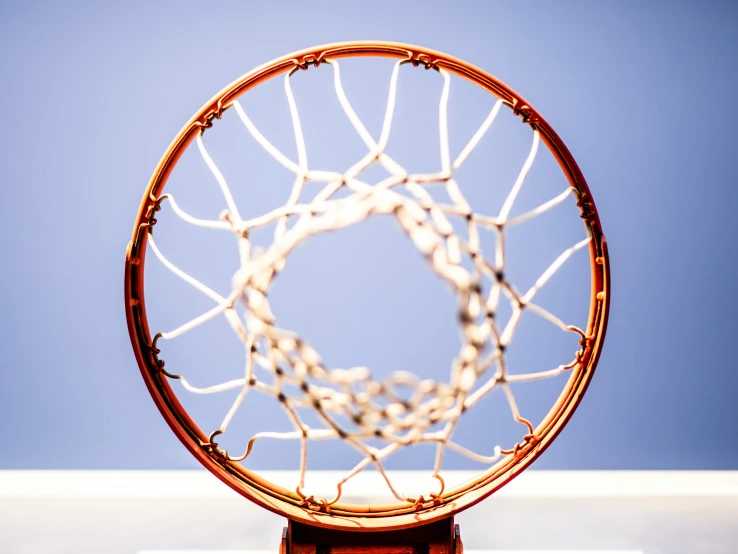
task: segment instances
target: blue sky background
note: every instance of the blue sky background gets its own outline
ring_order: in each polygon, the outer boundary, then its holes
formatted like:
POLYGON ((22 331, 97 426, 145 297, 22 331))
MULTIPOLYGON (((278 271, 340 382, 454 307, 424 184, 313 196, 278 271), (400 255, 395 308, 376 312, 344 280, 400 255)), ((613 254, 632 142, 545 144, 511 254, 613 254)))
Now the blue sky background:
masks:
MULTIPOLYGON (((315 44, 365 38, 422 44, 460 57, 484 68, 522 93, 553 125, 575 155, 593 191, 611 248, 613 302, 607 342, 598 372, 575 417, 535 467, 551 469, 738 469, 738 442, 733 440, 738 376, 735 365, 736 189, 736 110, 732 109, 738 74, 733 55, 738 49, 738 6, 731 2, 502 2, 346 2, 317 0, 310 2, 170 2, 83 3, 5 2, 0 7, 0 99, 5 107, 0 166, 0 244, 2 248, 0 344, 0 468, 191 468, 197 464, 172 435, 147 394, 131 350, 123 312, 122 285, 124 252, 142 192, 159 158, 184 121, 221 87, 257 65, 288 52, 315 44)), ((276 468, 282 462, 266 457, 262 463, 276 468)))

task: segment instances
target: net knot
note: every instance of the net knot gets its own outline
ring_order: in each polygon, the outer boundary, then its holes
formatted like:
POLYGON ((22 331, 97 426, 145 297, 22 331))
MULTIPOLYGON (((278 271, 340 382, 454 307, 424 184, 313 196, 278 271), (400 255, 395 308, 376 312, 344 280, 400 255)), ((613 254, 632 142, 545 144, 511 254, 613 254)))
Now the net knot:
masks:
POLYGON ((423 65, 426 70, 438 68, 438 60, 432 58, 429 54, 423 53, 410 53, 409 62, 415 67, 423 65))
POLYGON ((151 353, 157 367, 160 368, 164 366, 164 361, 160 359, 158 355, 162 352, 157 346, 158 341, 162 336, 161 332, 155 335, 149 348, 150 348, 151 353))
POLYGON ((219 447, 217 442, 213 442, 210 440, 201 442, 201 447, 217 462, 221 465, 225 465, 230 459, 228 453, 220 448, 219 447))
POLYGON ((303 70, 307 70, 310 65, 317 67, 324 61, 322 54, 318 56, 311 54, 307 54, 299 60, 296 59, 292 61, 298 69, 303 70))
POLYGON ((215 120, 218 119, 218 120, 222 118, 223 112, 230 106, 223 106, 221 98, 217 103, 215 107, 211 109, 202 117, 202 121, 195 122, 195 125, 200 128, 200 132, 203 133, 207 129, 211 128, 215 120))
POLYGON ((591 198, 586 192, 582 192, 577 201, 577 205, 580 210, 580 217, 585 220, 589 221, 593 220, 596 216, 596 210, 591 198))
POLYGON ((407 502, 413 503, 412 511, 419 511, 435 507, 442 504, 442 500, 441 496, 435 493, 429 493, 430 498, 425 499, 424 495, 420 495, 417 499, 407 498, 407 502))
POLYGON ((161 210, 161 202, 169 196, 163 194, 161 197, 154 199, 152 203, 148 207, 145 216, 148 222, 148 227, 152 227, 158 222, 155 216, 157 212, 161 210))
POLYGON ((173 379, 181 380, 181 376, 171 373, 164 369, 165 365, 165 361, 158 356, 161 352, 157 345, 158 341, 162 338, 163 334, 160 332, 155 335, 149 347, 150 352, 154 362, 155 367, 157 368, 157 372, 163 374, 167 377, 173 379))
POLYGON ((536 435, 525 435, 523 443, 519 442, 514 445, 513 449, 505 450, 501 450, 500 452, 505 455, 512 455, 516 463, 518 461, 526 455, 528 451, 535 447, 539 440, 536 435))
POLYGON ((525 123, 534 123, 538 121, 538 117, 530 105, 524 104, 520 105, 518 99, 514 99, 512 105, 514 115, 521 117, 522 121, 525 123))
POLYGON ((331 513, 330 504, 325 498, 316 499, 314 495, 304 496, 298 488, 298 493, 301 497, 300 507, 301 506, 310 510, 328 514, 331 513))

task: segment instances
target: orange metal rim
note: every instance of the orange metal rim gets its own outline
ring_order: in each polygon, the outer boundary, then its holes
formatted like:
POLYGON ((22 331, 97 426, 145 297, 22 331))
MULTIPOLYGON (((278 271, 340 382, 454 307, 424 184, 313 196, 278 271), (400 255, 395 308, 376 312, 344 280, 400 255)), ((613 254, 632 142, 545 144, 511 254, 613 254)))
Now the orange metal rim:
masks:
POLYGON ((125 308, 129 332, 137 362, 150 394, 172 430, 199 462, 231 488, 263 507, 291 519, 323 527, 364 531, 408 527, 438 520, 452 515, 475 504, 505 485, 531 464, 547 447, 564 427, 577 407, 591 380, 600 355, 606 332, 610 298, 610 276, 607 246, 595 205, 585 180, 572 155, 552 128, 535 109, 511 88, 475 66, 437 51, 401 43, 368 41, 323 45, 287 55, 255 69, 224 88, 202 107, 186 124, 163 155, 148 184, 136 218, 125 261, 125 308), (298 495, 263 479, 240 464, 225 460, 209 445, 208 435, 198 427, 181 405, 158 364, 146 314, 144 288, 144 270, 148 230, 155 222, 157 200, 162 194, 168 178, 183 152, 202 129, 210 126, 237 97, 266 80, 288 71, 320 65, 323 60, 358 56, 376 56, 407 60, 414 65, 444 69, 479 86, 504 101, 524 123, 536 128, 577 194, 581 215, 592 236, 589 248, 592 285, 589 315, 581 362, 572 369, 566 386, 556 403, 535 431, 535 439, 519 444, 515 454, 509 455, 468 483, 445 491, 440 502, 417 509, 409 504, 365 505, 334 504, 329 513, 305 509, 298 495))

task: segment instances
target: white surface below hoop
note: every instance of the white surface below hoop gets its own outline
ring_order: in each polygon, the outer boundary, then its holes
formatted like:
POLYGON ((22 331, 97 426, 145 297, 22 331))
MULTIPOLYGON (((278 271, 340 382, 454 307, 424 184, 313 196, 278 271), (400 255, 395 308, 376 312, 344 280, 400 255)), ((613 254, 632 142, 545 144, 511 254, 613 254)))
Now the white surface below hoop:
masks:
MULTIPOLYGON (((0 471, 0 553, 7 554, 258 554, 268 552, 276 553, 285 520, 244 499, 205 471, 0 471)), ((735 554, 738 537, 738 472, 627 472, 528 471, 491 497, 457 516, 466 552, 502 554, 735 554)), ((369 502, 377 492, 358 479, 352 495, 369 502)), ((427 479, 427 473, 408 472, 396 478, 411 485, 414 479, 427 479)), ((318 481, 332 484, 335 473, 320 474, 318 481)), ((455 482, 467 479, 470 474, 462 472, 454 475, 455 482)))
MULTIPOLYGON (((738 471, 533 471, 526 472, 495 493, 494 498, 592 498, 681 497, 738 497, 738 471)), ((124 471, 82 470, 77 471, 12 470, 0 472, 0 498, 213 498, 234 498, 234 493, 208 473, 199 471, 124 471)), ((359 474, 344 486, 345 495, 357 502, 373 502, 387 494, 382 489, 383 481, 377 472, 366 471, 359 474)), ((421 490, 426 485, 439 486, 427 471, 389 471, 391 475, 408 490, 421 490)), ((335 484, 343 473, 331 471, 315 471, 309 481, 315 491, 328 496, 335 492, 335 484)), ((298 474, 292 471, 258 471, 259 475, 273 482, 286 486, 297 478, 298 474)), ((447 487, 462 483, 478 476, 476 471, 448 471, 447 487)))

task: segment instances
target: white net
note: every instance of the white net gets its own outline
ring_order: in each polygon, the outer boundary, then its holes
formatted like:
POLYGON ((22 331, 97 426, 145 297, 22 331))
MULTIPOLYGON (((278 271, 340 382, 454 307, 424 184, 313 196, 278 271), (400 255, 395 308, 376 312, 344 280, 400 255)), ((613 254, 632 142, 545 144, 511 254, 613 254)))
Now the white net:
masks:
POLYGON ((173 264, 162 254, 150 232, 149 246, 165 267, 213 302, 212 308, 175 329, 157 334, 154 345, 185 334, 215 317, 224 317, 244 346, 245 360, 243 372, 231 380, 202 387, 191 384, 186 375, 166 373, 191 393, 206 395, 232 390, 239 392, 210 438, 212 448, 217 448, 216 436, 225 433, 250 392, 267 394, 280 404, 294 428, 289 432, 261 431, 250 437, 241 453, 219 453, 233 463, 247 459, 258 441, 268 438, 296 441, 300 443, 300 470, 296 489, 306 507, 327 509, 340 498, 343 484, 366 468, 376 468, 397 500, 418 505, 439 498, 445 486, 441 470, 446 449, 491 466, 504 455, 516 454, 521 443, 537 441, 532 424, 521 415, 509 384, 552 378, 576 366, 581 350, 563 364, 534 373, 516 374, 509 372, 506 350, 517 330, 525 310, 574 335, 584 344, 586 334, 535 303, 536 295, 571 256, 590 242, 589 236, 565 249, 525 292, 517 289, 506 277, 506 231, 539 216, 565 201, 574 191, 570 188, 522 215, 511 217, 512 209, 539 149, 539 133, 533 126, 529 153, 497 216, 473 211, 454 176, 493 124, 504 103, 499 99, 455 159, 449 146, 448 107, 451 77, 444 69, 437 69, 444 83, 438 108, 440 155, 440 170, 434 173, 410 174, 386 152, 393 121, 401 61, 392 70, 383 122, 378 139, 373 136, 355 112, 344 91, 339 64, 334 60, 325 60, 332 68, 334 89, 343 112, 366 147, 366 153, 344 172, 311 170, 300 117, 290 81, 297 69, 285 75, 284 84, 298 157, 291 160, 263 135, 237 100, 230 104, 247 131, 274 160, 295 175, 286 204, 256 218, 243 219, 227 181, 207 151, 201 132, 197 138, 198 150, 220 187, 226 207, 218 221, 197 218, 184 211, 169 193, 159 199, 184 221, 195 226, 225 231, 235 236, 241 264, 233 275, 231 292, 223 296, 173 264), (267 294, 276 276, 283 270, 290 254, 310 237, 352 226, 378 213, 392 216, 435 273, 455 292, 462 342, 446 382, 424 379, 403 370, 378 380, 367 367, 327 368, 317 351, 295 332, 278 327, 267 294), (462 414, 495 389, 502 389, 512 418, 524 426, 521 442, 508 449, 497 446, 486 452, 474 451, 452 440, 462 414), (333 498, 315 498, 304 493, 310 441, 341 440, 360 453, 361 461, 342 475, 333 498), (433 475, 438 481, 438 488, 424 497, 406 497, 385 471, 385 461, 401 448, 423 443, 436 445, 433 475), (253 248, 251 233, 275 225, 273 242, 265 249, 253 248), (487 259, 481 249, 480 233, 493 233, 496 241, 494 259, 487 259), (371 184, 360 178, 367 169, 378 164, 389 176, 371 184), (427 188, 442 185, 450 202, 437 202, 427 188), (312 409, 322 424, 310 426, 300 414, 301 409, 312 409), (502 302, 509 303, 510 317, 502 323, 497 316, 502 302), (321 190, 307 199, 307 183, 320 183, 321 190), (455 231, 453 220, 463 221, 464 235, 455 231))

